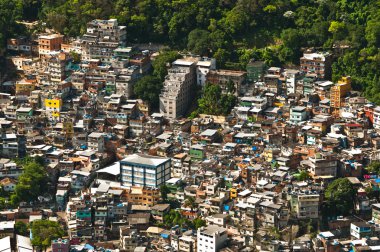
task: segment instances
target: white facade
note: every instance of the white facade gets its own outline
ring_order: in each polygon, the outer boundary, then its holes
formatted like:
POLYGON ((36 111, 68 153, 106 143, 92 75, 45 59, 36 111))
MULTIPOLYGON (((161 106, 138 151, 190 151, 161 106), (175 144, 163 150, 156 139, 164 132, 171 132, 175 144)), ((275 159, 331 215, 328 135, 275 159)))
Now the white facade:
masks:
POLYGON ((165 79, 164 86, 161 92, 160 97, 160 113, 166 117, 172 119, 174 119, 184 115, 188 109, 189 106, 192 101, 192 99, 194 92, 194 86, 196 81, 195 60, 187 59, 182 59, 174 61, 172 68, 168 70, 168 74, 165 79))
POLYGON ((300 75, 300 71, 296 70, 288 69, 290 70, 285 70, 286 88, 286 94, 288 95, 292 93, 296 93, 296 84, 298 79, 300 75))
POLYGON ((297 216, 297 218, 302 219, 314 219, 319 217, 319 215, 320 195, 316 193, 314 194, 308 193, 310 194, 302 193, 301 192, 296 195, 295 194, 296 200, 295 209, 297 216))
POLYGON ((33 62, 33 60, 28 58, 20 57, 10 57, 11 60, 14 65, 16 66, 17 70, 21 70, 20 71, 24 70, 24 68, 32 66, 33 62))
POLYGON ((374 112, 373 127, 378 130, 380 129, 380 106, 376 106, 378 107, 375 107, 374 112))
POLYGON ((216 68, 216 60, 212 58, 202 58, 201 60, 197 62, 197 72, 196 70, 197 78, 197 85, 204 86, 206 83, 206 79, 207 75, 210 70, 215 70, 216 68))
POLYGON ((170 179, 171 159, 152 156, 140 154, 133 154, 128 156, 124 159, 120 161, 121 177, 122 186, 136 186, 158 188, 168 180, 170 179))
POLYGON ((227 239, 227 230, 224 228, 220 227, 216 225, 210 225, 210 226, 199 228, 197 231, 197 251, 200 252, 214 252, 218 251, 225 246, 225 243, 227 239))
POLYGON ((93 132, 88 137, 88 149, 91 150, 101 152, 103 152, 105 148, 105 145, 103 133, 93 132))

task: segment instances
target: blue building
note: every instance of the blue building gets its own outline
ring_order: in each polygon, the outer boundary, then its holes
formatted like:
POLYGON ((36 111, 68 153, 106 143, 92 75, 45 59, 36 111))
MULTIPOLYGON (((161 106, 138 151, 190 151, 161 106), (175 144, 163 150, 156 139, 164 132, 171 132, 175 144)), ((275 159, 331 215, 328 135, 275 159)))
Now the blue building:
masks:
POLYGON ((307 112, 306 107, 300 106, 295 106, 290 109, 290 121, 298 123, 299 122, 307 120, 307 112))
POLYGON ((121 181, 122 186, 142 186, 158 188, 170 179, 171 173, 171 159, 141 154, 133 154, 120 161, 120 165, 121 181))
POLYGON ((351 222, 350 232, 351 236, 357 239, 361 239, 367 237, 371 237, 372 233, 372 227, 369 223, 363 222, 353 222, 352 224, 351 222))

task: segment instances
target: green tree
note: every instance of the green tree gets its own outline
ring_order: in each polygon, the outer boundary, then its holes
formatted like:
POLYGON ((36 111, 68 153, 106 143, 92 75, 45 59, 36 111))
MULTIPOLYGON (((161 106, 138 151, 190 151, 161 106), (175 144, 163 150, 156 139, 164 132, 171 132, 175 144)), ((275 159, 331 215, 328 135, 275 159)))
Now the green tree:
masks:
POLYGON ((232 94, 224 94, 221 96, 220 105, 220 111, 218 114, 227 116, 231 111, 232 109, 235 105, 237 101, 237 98, 232 94))
POLYGON ((5 48, 6 40, 20 31, 20 26, 15 22, 22 17, 22 4, 23 4, 21 0, 15 0, 11 1, 7 0, 0 0, 0 52, 5 48))
POLYGON ((64 231, 57 221, 56 222, 48 220, 34 220, 30 225, 31 230, 33 238, 32 241, 32 245, 40 248, 41 249, 45 249, 51 245, 51 241, 55 239, 60 238, 64 235, 64 231))
POLYGON ((366 194, 368 197, 368 198, 372 199, 380 197, 379 196, 379 192, 374 190, 373 188, 369 186, 370 187, 366 187, 365 190, 366 194))
POLYGON ((194 29, 189 33, 188 38, 188 42, 187 47, 190 52, 203 56, 208 55, 209 51, 209 32, 205 30, 199 29, 194 29))
POLYGON ((332 21, 330 24, 330 26, 328 30, 328 31, 332 33, 336 33, 344 29, 345 28, 345 24, 342 22, 336 21, 332 21))
POLYGON ((198 102, 199 109, 201 113, 212 114, 218 114, 220 111, 219 102, 221 98, 222 93, 221 89, 219 85, 207 84, 206 84, 203 89, 203 93, 202 98, 199 99, 198 102))
POLYGON ((152 63, 153 67, 153 75, 159 79, 160 81, 164 81, 164 79, 167 74, 168 64, 170 64, 180 57, 180 56, 177 52, 173 51, 163 51, 158 55, 152 63))
POLYGON ((167 202, 168 200, 168 195, 170 192, 170 190, 167 185, 163 184, 165 185, 161 185, 160 189, 161 197, 164 202, 167 202))
MULTIPOLYGON (((231 94, 222 94, 221 86, 207 83, 204 87, 202 97, 198 101, 198 111, 193 114, 201 113, 213 115, 228 115, 233 107, 235 106, 237 100, 235 96, 231 94)), ((231 92, 235 90, 231 86, 231 84, 228 84, 229 90, 227 91, 231 92)))
POLYGON ((310 179, 310 175, 309 174, 307 171, 301 171, 298 177, 297 178, 298 181, 303 181, 308 180, 310 179))
POLYGON ((233 94, 236 90, 234 82, 231 80, 228 81, 226 87, 227 85, 227 92, 231 94, 233 94))
POLYGON ((283 42, 283 46, 281 47, 279 56, 282 61, 285 62, 292 62, 296 63, 299 60, 300 56, 300 50, 302 43, 303 39, 304 39, 302 35, 298 30, 299 29, 285 29, 281 34, 281 38, 283 42))
POLYGON ((371 47, 372 46, 380 47, 380 20, 369 20, 367 23, 365 30, 365 37, 371 47))
POLYGON ((47 24, 55 30, 60 33, 64 33, 64 30, 67 24, 67 16, 61 13, 58 13, 54 11, 49 13, 48 13, 46 17, 47 21, 47 24))
POLYGON ((206 226, 206 221, 200 218, 195 218, 193 221, 193 225, 195 229, 197 229, 201 227, 206 226))
POLYGON ((149 104, 152 108, 157 109, 159 106, 159 95, 163 87, 163 83, 158 77, 154 76, 144 76, 135 84, 134 88, 134 92, 137 97, 149 103, 149 104))
POLYGON ((185 202, 184 200, 184 205, 185 207, 189 207, 191 210, 192 212, 193 210, 196 206, 195 198, 193 197, 186 197, 185 202))
POLYGON ((28 236, 29 232, 28 231, 28 225, 21 221, 17 221, 15 224, 15 230, 16 234, 18 234, 24 236, 28 236))
POLYGON ((81 57, 79 56, 81 55, 73 51, 71 51, 70 54, 72 58, 74 64, 75 63, 80 63, 81 57))
POLYGON ((374 161, 370 163, 366 168, 367 171, 372 174, 380 174, 380 162, 378 161, 374 161))
POLYGON ((7 200, 6 198, 2 197, 0 197, 0 210, 2 210, 8 207, 7 200))
POLYGON ((43 166, 35 162, 31 162, 23 166, 24 172, 20 176, 16 185, 14 193, 11 197, 11 201, 15 204, 21 201, 25 201, 29 202, 37 199, 37 197, 45 193, 47 189, 47 183, 48 179, 47 174, 43 166))
POLYGON ((355 195, 355 191, 350 181, 346 178, 339 178, 330 183, 325 191, 325 197, 327 205, 327 214, 330 216, 346 215, 350 214, 354 207, 354 203, 353 205, 355 195))
POLYGON ((230 52, 227 50, 222 48, 218 48, 214 54, 213 56, 216 60, 218 67, 223 67, 230 57, 230 52))
POLYGON ((346 32, 346 25, 342 22, 336 21, 332 21, 328 30, 330 32, 333 34, 335 40, 343 40, 345 37, 347 33, 346 32))
POLYGON ((164 215, 164 226, 168 228, 170 228, 176 225, 178 225, 182 227, 190 227, 192 226, 192 222, 185 218, 183 218, 180 212, 173 209, 168 213, 169 214, 164 215))

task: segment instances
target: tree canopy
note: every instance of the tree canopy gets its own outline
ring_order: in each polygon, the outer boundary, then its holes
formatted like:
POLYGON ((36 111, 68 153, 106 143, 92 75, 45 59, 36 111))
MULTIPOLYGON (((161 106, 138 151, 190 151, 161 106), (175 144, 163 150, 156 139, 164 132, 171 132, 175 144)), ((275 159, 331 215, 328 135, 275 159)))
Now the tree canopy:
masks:
POLYGON ((354 207, 354 203, 355 191, 350 181, 346 178, 339 178, 330 183, 325 191, 325 197, 327 205, 327 213, 329 216, 348 215, 352 211, 354 207))
POLYGON ((366 169, 369 173, 376 174, 380 174, 380 162, 378 161, 374 161, 370 163, 366 168, 366 169))
POLYGON ((13 204, 23 201, 30 202, 36 200, 38 196, 42 195, 42 194, 46 193, 48 177, 46 172, 43 166, 36 162, 30 162, 23 166, 24 172, 20 176, 16 185, 14 193, 11 197, 11 200, 13 204))
POLYGON ((170 193, 170 190, 167 185, 161 185, 160 189, 161 197, 163 201, 163 202, 167 202, 168 198, 168 194, 170 193))
POLYGON ((297 180, 300 181, 304 181, 310 179, 310 176, 308 172, 303 170, 304 171, 301 171, 297 177, 297 180))
POLYGON ((134 92, 137 97, 142 99, 148 102, 150 106, 154 109, 159 109, 159 95, 163 87, 163 83, 167 72, 168 64, 172 63, 175 59, 179 58, 179 54, 174 51, 162 51, 154 60, 152 63, 153 69, 153 75, 145 76, 140 79, 139 80, 134 87, 134 92))
POLYGON ((40 248, 45 248, 51 245, 51 241, 55 239, 60 238, 64 235, 64 232, 62 228, 59 224, 60 223, 48 220, 34 220, 30 225, 31 230, 33 238, 32 239, 32 244, 40 248))
POLYGON ((140 98, 149 103, 149 104, 152 108, 157 109, 159 104, 159 95, 163 86, 163 85, 162 81, 158 78, 154 76, 144 76, 135 84, 134 88, 134 92, 137 97, 140 98))
POLYGON ((164 79, 168 72, 167 73, 168 64, 170 64, 175 60, 179 58, 180 56, 177 52, 173 51, 162 51, 154 60, 152 63, 153 67, 153 75, 159 79, 160 81, 164 81, 164 79))
POLYGON ((202 91, 202 96, 198 100, 198 109, 190 116, 194 116, 197 114, 223 115, 228 115, 233 107, 235 106, 237 100, 235 96, 230 93, 234 91, 234 87, 228 84, 227 83, 227 88, 229 92, 225 94, 222 93, 222 88, 218 85, 211 84, 207 83, 204 87, 202 91))
POLYGON ((27 236, 28 234, 28 225, 21 221, 17 221, 15 224, 15 230, 16 234, 23 235, 23 236, 27 236))
POLYGON ((193 53, 201 55, 205 55, 205 56, 209 54, 209 32, 206 30, 198 29, 194 29, 189 33, 188 38, 188 42, 187 46, 189 51, 193 53))
POLYGON ((11 1, 5 0, 0 0, 0 52, 5 48, 6 40, 13 35, 21 33, 21 26, 16 23, 16 21, 21 19, 22 17, 23 8, 22 1, 18 0, 11 1))

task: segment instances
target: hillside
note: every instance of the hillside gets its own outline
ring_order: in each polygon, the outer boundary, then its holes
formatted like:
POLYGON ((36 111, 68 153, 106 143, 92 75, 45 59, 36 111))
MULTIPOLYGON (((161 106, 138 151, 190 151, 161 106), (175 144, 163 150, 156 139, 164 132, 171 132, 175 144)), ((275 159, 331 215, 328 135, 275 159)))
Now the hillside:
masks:
POLYGON ((361 1, 347 0, 183 0, 36 0, 14 1, 0 0, 1 15, 0 26, 0 39, 3 46, 6 38, 23 31, 14 22, 21 19, 39 20, 58 31, 69 36, 76 36, 84 32, 86 23, 94 18, 117 18, 120 24, 127 26, 128 41, 134 43, 163 43, 180 50, 186 49, 194 53, 216 57, 220 67, 236 69, 244 69, 249 59, 253 58, 265 60, 270 65, 297 64, 302 48, 313 47, 334 51, 338 57, 333 66, 333 78, 336 79, 343 75, 351 75, 355 89, 363 90, 366 96, 373 101, 380 101, 379 73, 380 65, 380 1, 376 0, 361 1))

